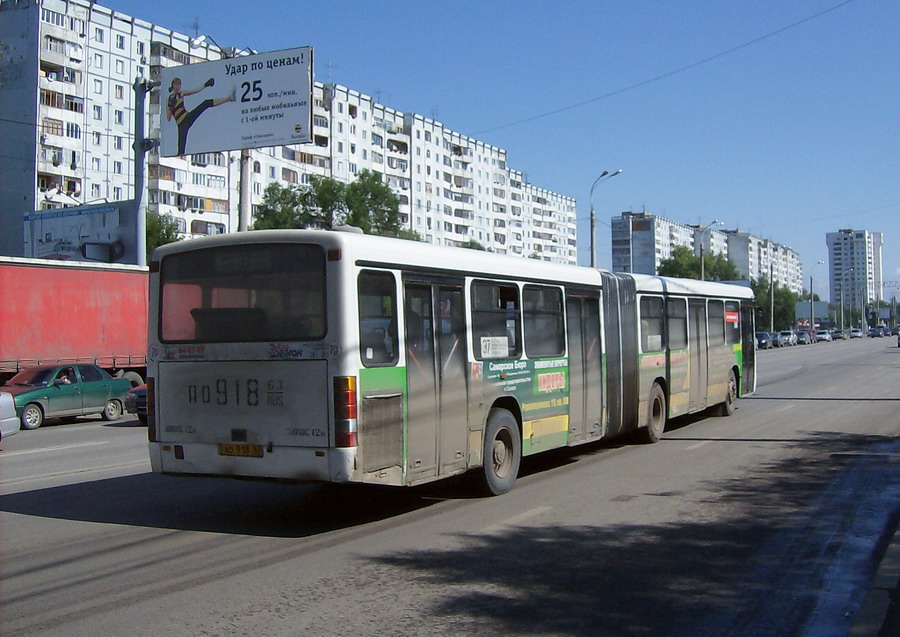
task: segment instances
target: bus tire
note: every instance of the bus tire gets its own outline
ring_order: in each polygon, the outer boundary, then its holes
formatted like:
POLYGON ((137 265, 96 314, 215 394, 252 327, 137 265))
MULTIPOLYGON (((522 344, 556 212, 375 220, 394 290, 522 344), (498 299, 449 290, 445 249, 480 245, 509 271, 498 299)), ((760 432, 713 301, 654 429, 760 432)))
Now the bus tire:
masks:
POLYGON ((659 441, 663 434, 667 418, 667 410, 665 394, 658 383, 654 383, 650 391, 648 399, 648 414, 646 424, 638 429, 636 433, 636 437, 639 443, 646 444, 651 444, 659 441))
POLYGON ((486 425, 483 446, 483 464, 478 477, 478 489, 482 495, 501 495, 511 490, 516 480, 521 460, 522 449, 520 432, 516 418, 506 409, 495 408, 490 411, 486 425))
POLYGON ((737 393, 737 382, 735 374, 732 369, 729 373, 726 396, 724 402, 720 403, 718 411, 719 415, 724 417, 733 415, 736 407, 737 393))

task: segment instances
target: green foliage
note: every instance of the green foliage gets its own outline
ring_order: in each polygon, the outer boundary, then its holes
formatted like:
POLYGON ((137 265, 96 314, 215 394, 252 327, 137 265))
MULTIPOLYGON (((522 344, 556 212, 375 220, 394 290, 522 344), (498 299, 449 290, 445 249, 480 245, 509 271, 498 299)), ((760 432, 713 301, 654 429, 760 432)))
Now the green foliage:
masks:
POLYGON ((265 190, 263 202, 257 209, 254 229, 297 228, 329 228, 345 224, 361 228, 365 233, 414 240, 422 240, 418 234, 400 225, 399 200, 382 179, 380 173, 362 170, 353 183, 345 184, 331 178, 316 176, 311 177, 309 187, 291 185, 284 187, 275 182, 269 184, 265 190))
POLYGON ((174 242, 179 240, 176 221, 168 216, 164 216, 152 211, 148 211, 146 217, 146 245, 147 261, 149 261, 150 256, 157 247, 174 242))
POLYGON ((759 314, 757 318, 757 328, 763 330, 769 330, 771 326, 776 330, 790 329, 795 320, 796 303, 804 298, 780 284, 774 284, 774 324, 771 320, 772 312, 770 281, 766 276, 762 276, 750 283, 754 292, 756 305, 759 309, 759 314))
POLYGON ((483 245, 476 240, 471 238, 464 243, 460 245, 460 247, 480 251, 488 251, 488 249, 483 245))
POLYGON ((375 234, 387 237, 396 237, 400 229, 400 202, 378 173, 363 169, 357 176, 355 181, 348 185, 344 197, 347 207, 347 215, 344 222, 362 229, 367 234, 375 234))
MULTIPOLYGON (((683 246, 676 246, 673 251, 672 257, 661 261, 658 271, 658 275, 696 279, 700 279, 700 258, 694 254, 690 247, 683 246)), ((704 276, 706 280, 715 281, 732 281, 742 278, 736 266, 723 255, 718 255, 704 254, 704 276)))

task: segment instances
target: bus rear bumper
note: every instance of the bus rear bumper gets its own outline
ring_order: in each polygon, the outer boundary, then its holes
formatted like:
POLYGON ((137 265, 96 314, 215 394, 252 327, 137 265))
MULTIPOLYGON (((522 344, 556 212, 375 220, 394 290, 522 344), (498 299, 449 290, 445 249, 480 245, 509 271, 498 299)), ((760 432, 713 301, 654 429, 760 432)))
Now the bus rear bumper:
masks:
POLYGON ((251 457, 220 455, 218 444, 158 442, 148 444, 152 470, 156 473, 172 475, 197 475, 270 479, 304 482, 308 481, 345 483, 350 481, 353 475, 357 448, 323 448, 278 446, 263 449, 263 457, 251 457))

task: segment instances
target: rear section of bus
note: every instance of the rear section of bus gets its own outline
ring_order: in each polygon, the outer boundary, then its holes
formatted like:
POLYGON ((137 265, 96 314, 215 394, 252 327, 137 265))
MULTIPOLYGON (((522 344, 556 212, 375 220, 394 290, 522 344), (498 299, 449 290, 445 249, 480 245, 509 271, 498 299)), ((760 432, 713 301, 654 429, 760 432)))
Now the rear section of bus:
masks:
POLYGON ((148 355, 148 395, 151 468, 160 473, 347 482, 351 477, 355 450, 356 395, 355 377, 337 375, 341 358, 340 324, 329 324, 327 306, 330 292, 337 296, 328 278, 337 278, 340 250, 318 241, 292 241, 286 233, 272 235, 265 241, 222 237, 159 250, 151 265, 150 348, 148 355))

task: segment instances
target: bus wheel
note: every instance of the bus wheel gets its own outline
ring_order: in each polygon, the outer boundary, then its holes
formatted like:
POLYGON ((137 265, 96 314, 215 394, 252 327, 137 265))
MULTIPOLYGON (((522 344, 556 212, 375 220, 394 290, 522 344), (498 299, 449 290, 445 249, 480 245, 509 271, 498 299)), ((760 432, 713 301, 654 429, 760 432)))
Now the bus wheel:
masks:
POLYGON ((662 389, 658 383, 654 383, 651 389, 648 400, 648 416, 646 425, 638 429, 636 433, 638 441, 645 444, 656 443, 662 436, 664 431, 667 418, 666 398, 662 389))
POLYGON ((719 405, 719 416, 732 416, 735 410, 737 395, 737 384, 736 377, 733 370, 729 372, 729 376, 725 401, 719 405))
POLYGON ((500 495, 511 490, 516 480, 521 459, 521 439, 517 421, 507 409, 491 409, 487 423, 484 438, 482 471, 479 477, 479 491, 486 495, 500 495))

